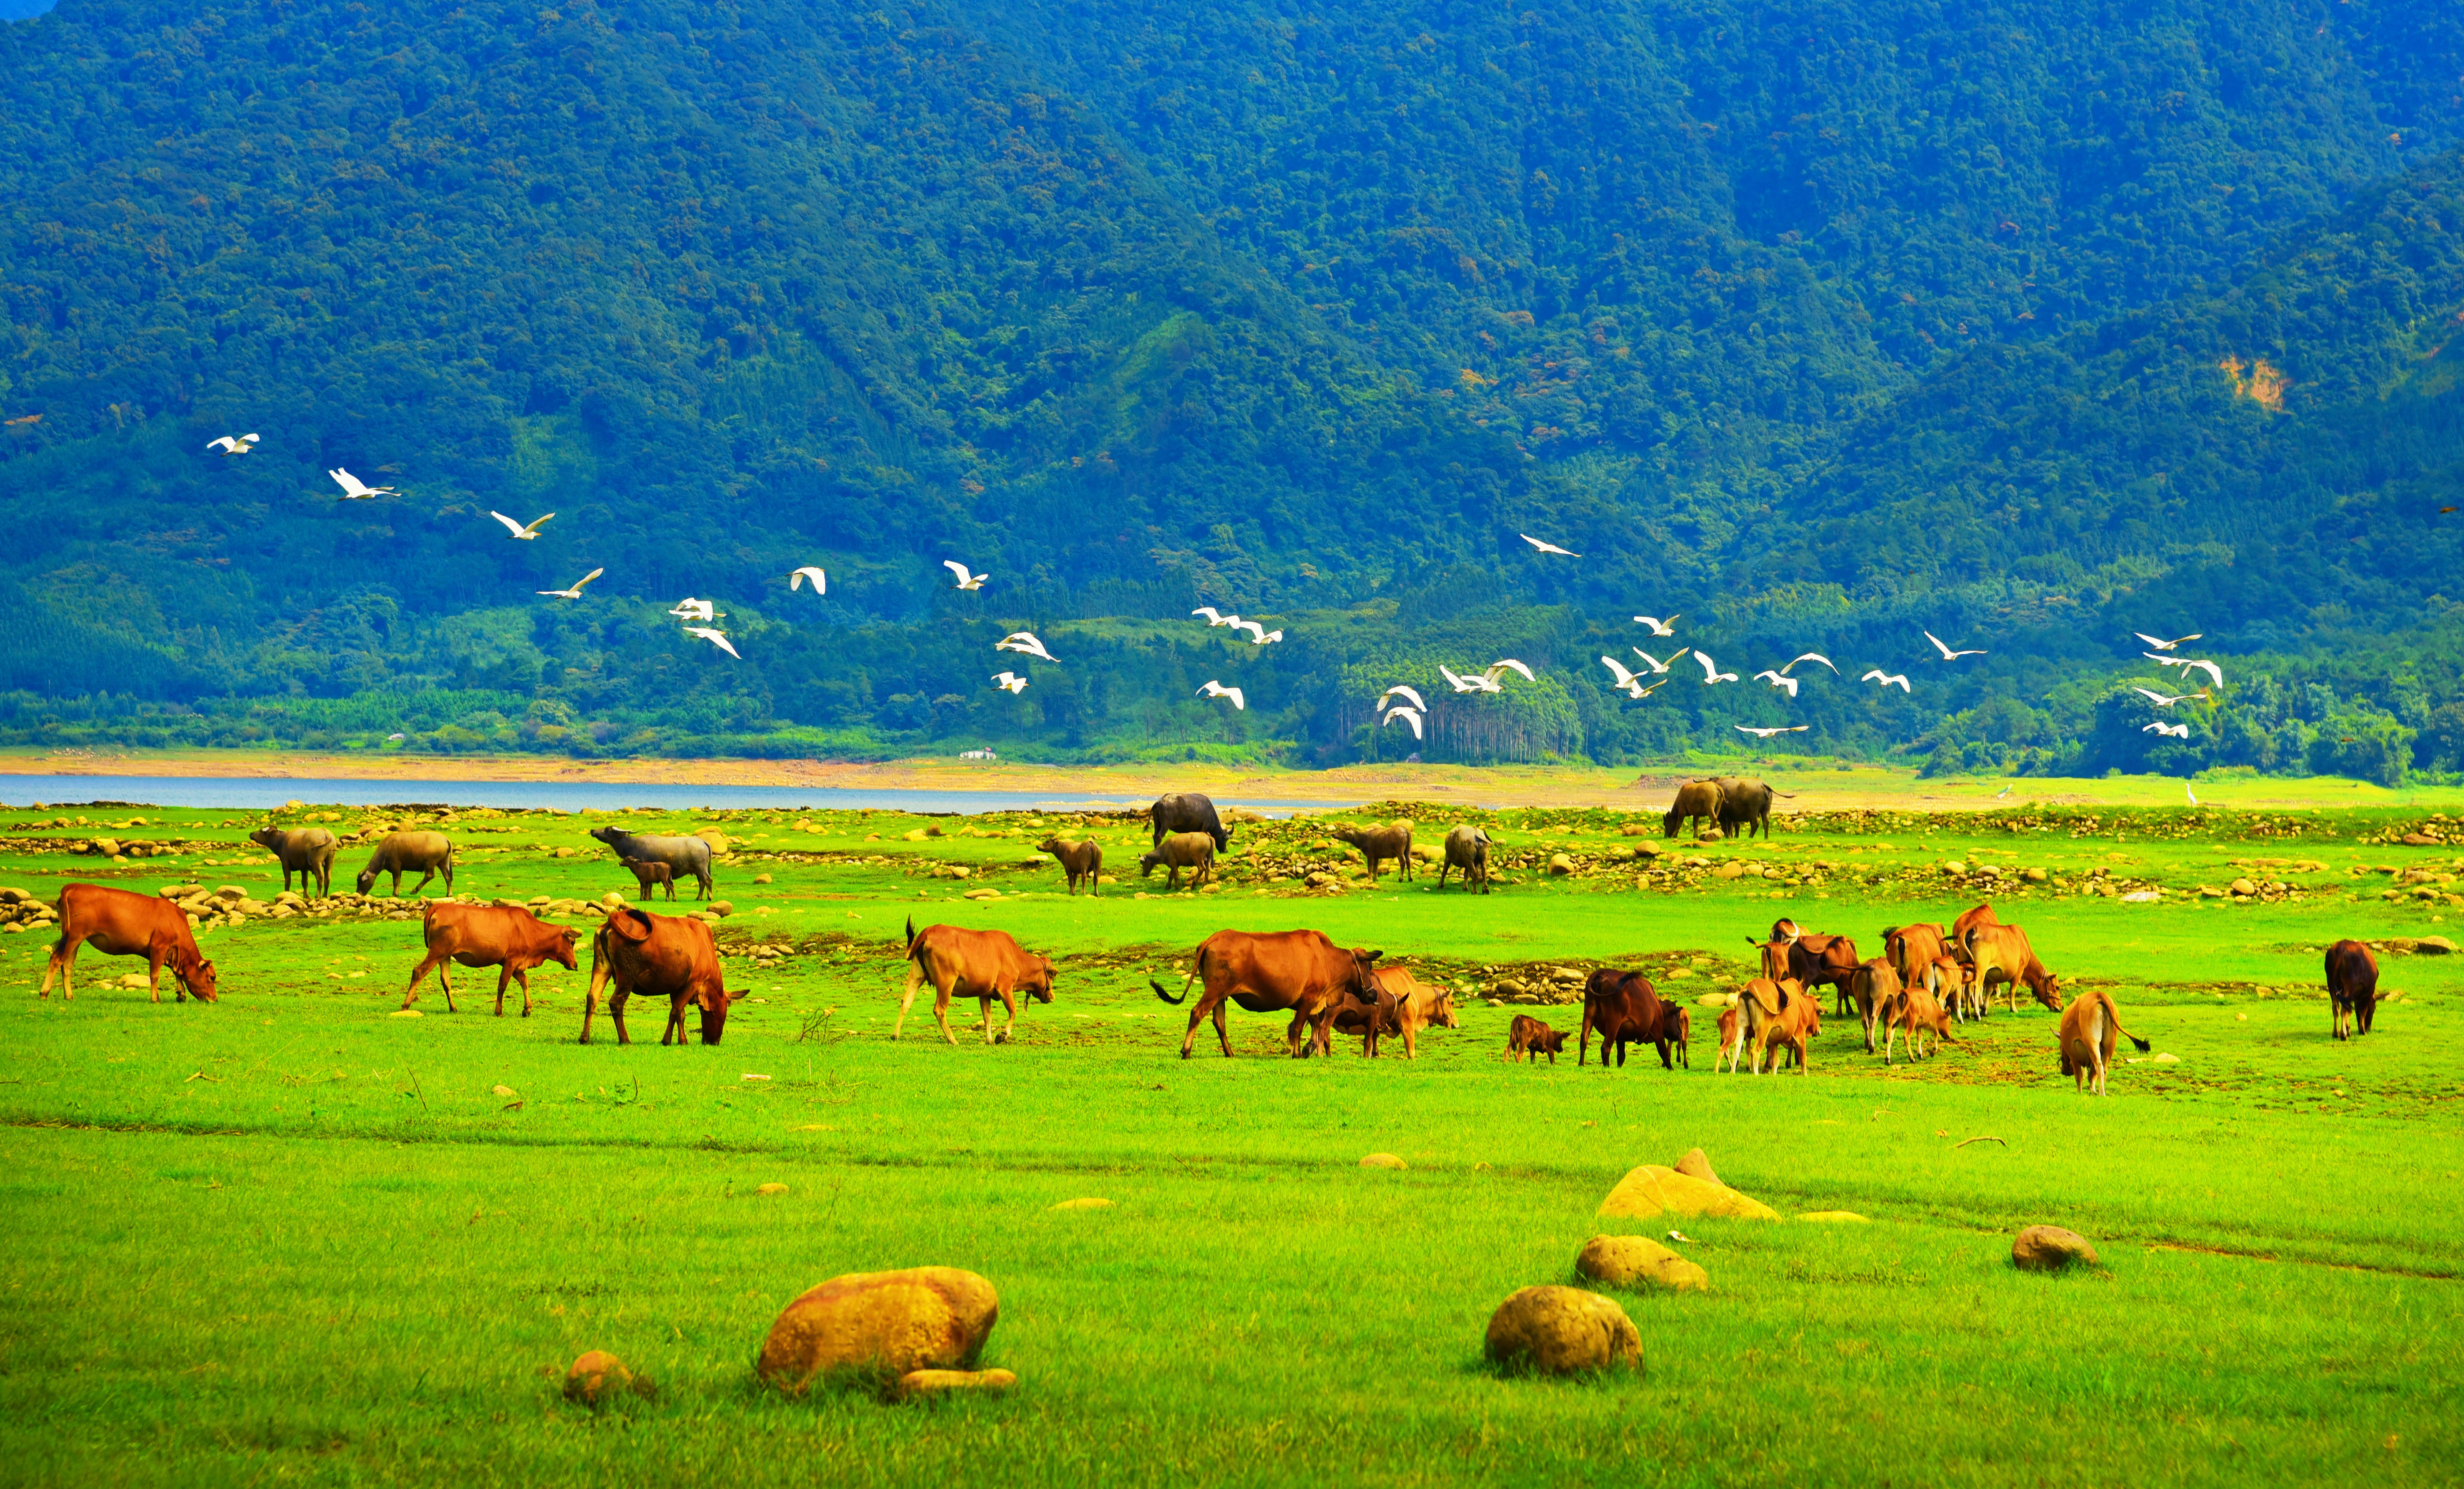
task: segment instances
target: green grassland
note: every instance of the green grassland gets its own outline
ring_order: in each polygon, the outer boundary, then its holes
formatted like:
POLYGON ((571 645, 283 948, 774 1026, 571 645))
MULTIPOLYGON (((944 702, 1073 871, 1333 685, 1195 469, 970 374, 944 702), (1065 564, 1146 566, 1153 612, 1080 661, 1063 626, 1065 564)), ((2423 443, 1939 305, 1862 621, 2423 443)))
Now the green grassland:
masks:
MULTIPOLYGON (((2345 934, 2404 946, 2464 922, 2451 889, 2447 824, 2412 809, 2222 811, 2037 806, 1989 813, 1837 811, 1787 822, 1771 843, 1667 844, 1615 812, 1410 811, 1428 842, 1454 817, 1488 821, 1507 867, 1485 899, 1419 879, 1307 889, 1340 859, 1312 821, 1241 826, 1219 890, 1168 895, 1134 878, 1145 826, 1118 818, 627 812, 637 828, 719 827, 729 986, 747 989, 718 1048, 613 1042, 577 1046, 584 971, 535 973, 535 1016, 490 1018, 479 972, 397 1018, 417 926, 358 908, 208 930, 222 1002, 154 1005, 89 953, 76 1001, 33 997, 50 936, 0 934, 0 1238, 11 1255, 0 1323, 0 1478, 131 1482, 1081 1481, 2211 1483, 2328 1478, 2452 1484, 2464 1461, 2456 1152, 2464 958, 2387 951, 2377 1033, 2340 1046, 2318 987, 2320 947, 2345 934), (1828 1021, 1806 1076, 1715 1077, 1705 1012, 1688 1070, 1506 1065, 1498 1056, 1517 1011, 1573 1029, 1578 1010, 1468 1004, 1415 1061, 1282 1058, 1283 1019, 1232 1012, 1236 1056, 1176 1057, 1187 1014, 1152 997, 1212 929, 1315 926, 1478 993, 1561 966, 1640 965, 1688 997, 1729 987, 1775 914, 1878 945, 1882 925, 1950 916, 1987 893, 2073 987, 2105 985, 2159 1054, 2119 1068, 2101 1102, 2054 1073, 2050 1014, 2000 1013, 1932 1062, 1886 1068, 1828 1021), (1497 1376, 1479 1358, 1487 1313, 1517 1286, 1565 1280, 1586 1236, 1666 1228, 1594 1217, 1618 1175, 1700 1145, 1728 1182, 1789 1213, 1847 1208, 1870 1224, 1683 1222, 1711 1294, 1624 1298, 1646 1344, 1641 1376, 1559 1384, 1497 1376), (894 1408, 854 1392, 793 1402, 753 1385, 749 1363, 779 1306, 829 1275, 932 1262, 981 1271, 1003 1299, 986 1359, 1023 1378, 1006 1398, 894 1408), (1005 928, 1062 961, 1056 1002, 1026 1009, 1011 1044, 942 1043, 923 1000, 891 1043, 908 918, 1005 928), (562 1365, 585 1347, 611 1348, 659 1382, 657 1400, 595 1416, 558 1398, 562 1365), (2047 1279, 2008 1266, 2011 1233, 2036 1220, 2070 1225, 2100 1245, 2102 1271, 2047 1279), (1033 841, 1090 822, 1118 883, 1071 899, 1033 841)), ((7 882, 48 898, 65 881, 233 884, 270 900, 277 871, 238 840, 254 814, 75 808, 0 813, 7 882), (67 852, 102 833, 165 846, 159 858, 67 852)), ((592 899, 631 881, 583 835, 596 816, 341 811, 336 830, 437 820, 461 842, 464 894, 592 899)))

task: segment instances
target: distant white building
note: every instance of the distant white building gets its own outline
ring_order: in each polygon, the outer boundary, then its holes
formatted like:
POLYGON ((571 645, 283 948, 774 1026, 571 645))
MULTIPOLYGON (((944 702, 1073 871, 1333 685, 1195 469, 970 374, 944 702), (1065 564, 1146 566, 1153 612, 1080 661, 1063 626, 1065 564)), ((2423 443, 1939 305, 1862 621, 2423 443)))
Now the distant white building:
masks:
POLYGON ((963 751, 959 758, 963 760, 978 761, 997 761, 999 757, 996 751, 989 747, 963 751))

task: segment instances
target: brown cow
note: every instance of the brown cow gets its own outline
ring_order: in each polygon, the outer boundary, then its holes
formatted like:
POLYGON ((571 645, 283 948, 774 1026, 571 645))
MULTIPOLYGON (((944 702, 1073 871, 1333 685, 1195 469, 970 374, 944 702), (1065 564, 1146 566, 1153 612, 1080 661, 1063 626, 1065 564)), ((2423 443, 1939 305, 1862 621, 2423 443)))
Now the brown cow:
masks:
POLYGON ((1517 1014, 1510 1024, 1507 1058, 1510 1062, 1520 1062, 1528 1054, 1536 1067, 1539 1055, 1546 1054, 1551 1065, 1562 1049, 1563 1033, 1529 1015, 1517 1014))
POLYGON ((1794 980, 1775 981, 1759 977, 1749 983, 1739 1005, 1745 1015, 1745 1038, 1755 1073, 1762 1074, 1765 1056, 1771 1056, 1773 1071, 1780 1067, 1778 1048, 1793 1051, 1800 1073, 1811 1075, 1807 1062, 1807 1041, 1819 1033, 1818 999, 1794 980))
POLYGON ((671 901, 675 899, 672 868, 669 863, 634 858, 625 858, 620 861, 637 879, 637 895, 646 901, 651 898, 654 887, 665 886, 667 899, 671 901))
POLYGON ((1715 827, 1719 826, 1722 799, 1722 789, 1715 780, 1704 779, 1683 783, 1663 818, 1664 837, 1673 838, 1678 835, 1681 823, 1690 822, 1696 836, 1700 839, 1703 822, 1708 821, 1715 827))
POLYGON ((147 959, 153 1002, 160 1002, 160 973, 167 965, 175 975, 175 1002, 192 995, 205 1002, 218 1002, 215 968, 200 952, 184 911, 166 900, 108 886, 75 883, 64 888, 57 902, 60 935, 51 953, 38 996, 47 998, 55 973, 61 982, 64 1001, 73 999, 74 967, 78 951, 89 944, 107 956, 143 956, 147 959))
MULTIPOLYGON (((1654 1042, 1659 1036, 1665 1006, 1648 978, 1641 974, 1604 968, 1594 970, 1584 986, 1582 1021, 1578 1034, 1578 1068, 1586 1061, 1589 1035, 1596 1030, 1603 1040, 1603 1070, 1609 1069, 1613 1048, 1617 1067, 1623 1067, 1628 1043, 1654 1042)), ((1664 1068, 1668 1068, 1668 1055, 1664 1043, 1661 1048, 1664 1068)))
MULTIPOLYGON (((1890 1063, 1893 1039, 1903 1033, 1911 1060, 1925 1056, 1922 1035, 1931 1033, 1937 1050, 1942 1042, 1958 1042, 1950 1033, 1951 1016, 1937 999, 1928 979, 1904 982, 1891 998, 1877 1008, 1877 1018, 1883 1031, 1882 1054, 1886 1066, 1890 1063)), ((1946 956, 1940 963, 1953 969, 1954 976, 1959 964, 1946 956)))
POLYGON ((2063 1009, 2058 982, 2033 950, 2022 927, 1996 923, 1972 925, 1962 940, 1980 1008, 1990 1004, 1991 989, 1997 980, 2005 985, 2009 1010, 2015 1013, 2017 987, 2024 984, 2040 1004, 2057 1012, 2063 1009))
POLYGON ((1674 1001, 1663 1001, 1659 1028, 1646 1035, 1659 1051, 1663 1061, 1663 1069, 1670 1068, 1672 1047, 1676 1063, 1690 1068, 1690 1014, 1683 1005, 1674 1001))
POLYGON ((2326 950, 2324 961, 2325 982, 2333 1008, 2333 1037, 2341 1041, 2371 1031, 2377 993, 2378 967, 2373 954, 2365 944, 2348 939, 2337 942, 2326 950))
POLYGON ((2075 1093, 2092 1084, 2093 1095, 2104 1096, 2107 1071, 2116 1048, 2116 1033, 2127 1037, 2143 1054, 2151 1048, 2148 1042, 2122 1029, 2117 1009, 2109 994, 2101 989, 2080 993, 2063 1010, 2059 1027, 2060 1071, 2075 1077, 2075 1093))
POLYGON ((671 1007, 661 1044, 685 1042, 683 1016, 687 1006, 699 1006, 702 1043, 719 1044, 730 1004, 743 993, 725 990, 715 941, 708 922, 689 917, 661 917, 628 907, 613 907, 594 937, 594 964, 586 995, 584 1026, 579 1042, 588 1044, 590 1024, 603 987, 613 986, 608 1004, 621 1045, 630 1043, 623 1010, 632 994, 669 998, 671 1007))
MULTIPOLYGON (((1936 957, 1930 967, 1925 969, 1921 980, 1926 991, 1946 1011, 1961 1021, 1983 1017, 1973 967, 1946 952, 1936 957)), ((1907 985, 1915 987, 1917 980, 1910 980, 1907 985)))
POLYGON ((1834 988, 1841 1015, 1852 1011, 1848 985, 1859 964, 1853 938, 1804 932, 1792 922, 1785 920, 1775 922, 1771 942, 1746 941, 1760 952, 1764 977, 1774 981, 1793 980, 1804 985, 1810 992, 1826 983, 1834 988))
POLYGON ((937 923, 917 934, 910 918, 907 923, 907 957, 910 964, 893 1040, 898 1038, 920 984, 929 981, 936 990, 935 1016, 948 1043, 957 1044, 946 1018, 953 996, 973 996, 979 1000, 985 1044, 1006 1042, 1015 1027, 1018 992, 1046 1004, 1051 1003, 1055 965, 1045 957, 1026 953, 1009 934, 996 930, 975 930, 937 923), (1007 1021, 997 1035, 989 1019, 993 999, 999 998, 1007 1011, 1007 1021))
POLYGON ((1943 926, 1934 922, 1883 928, 1884 956, 1903 984, 1911 983, 1925 974, 1935 959, 1947 953, 1947 949, 1943 926))
POLYGON ((1373 884, 1376 881, 1380 860, 1397 859, 1401 878, 1408 879, 1413 877, 1412 845, 1413 823, 1407 819, 1398 819, 1389 824, 1361 828, 1340 823, 1328 828, 1330 835, 1361 851, 1366 860, 1369 878, 1373 884))
POLYGON ((1051 855, 1064 870, 1067 891, 1073 894, 1083 878, 1092 895, 1099 893, 1100 872, 1102 865, 1102 851, 1097 841, 1091 837, 1076 843, 1065 842, 1056 833, 1038 844, 1038 851, 1051 855))
POLYGON ((1224 929, 1212 935, 1198 947, 1193 968, 1178 998, 1150 980, 1157 997, 1177 1007, 1188 997, 1190 985, 1203 979, 1204 989, 1193 1008, 1180 1056, 1190 1058, 1200 1025, 1211 1012, 1224 1056, 1231 1056, 1224 1007, 1227 999, 1253 1012, 1293 1011, 1297 1015, 1287 1036, 1288 1053, 1299 1058, 1312 1046, 1323 1055, 1329 1048, 1328 1022, 1345 999, 1363 1004, 1375 1003, 1375 986, 1371 975, 1381 950, 1339 947, 1315 929, 1258 934, 1224 929), (1306 1042, 1299 1037, 1303 1022, 1314 1023, 1313 1035, 1306 1042))
POLYGON ((1861 1020, 1866 1054, 1875 1053, 1874 1035, 1879 1008, 1901 995, 1903 984, 1887 960, 1872 959, 1859 965, 1850 980, 1848 1000, 1861 1020))
POLYGON ((1406 967, 1390 966, 1374 968, 1372 976, 1379 995, 1380 1019, 1365 1034, 1364 1054, 1376 1058, 1379 1034, 1398 1033, 1405 1043, 1407 1059, 1417 1059, 1417 1037, 1423 1028, 1434 1027, 1451 1030, 1459 1027, 1451 990, 1419 983, 1406 967))
POLYGON ((537 919, 527 908, 513 906, 471 906, 449 901, 428 900, 422 922, 426 955, 412 971, 402 1007, 410 1008, 421 981, 433 969, 448 1000, 449 1011, 456 1011, 447 973, 449 962, 474 968, 500 967, 495 1012, 501 1017, 509 983, 519 982, 523 993, 522 1017, 532 1014, 526 971, 551 961, 575 970, 578 928, 554 926, 537 919))
POLYGON ((1964 945, 1967 932, 1975 927, 2000 924, 1997 914, 1990 902, 1980 902, 1956 918, 1950 929, 1948 941, 1955 946, 1964 945))
POLYGON ((1732 1005, 1723 1010, 1717 1022, 1720 1050, 1715 1061, 1715 1073, 1719 1073, 1724 1065, 1727 1073, 1736 1073, 1744 1055, 1744 1022, 1741 1008, 1732 1005))

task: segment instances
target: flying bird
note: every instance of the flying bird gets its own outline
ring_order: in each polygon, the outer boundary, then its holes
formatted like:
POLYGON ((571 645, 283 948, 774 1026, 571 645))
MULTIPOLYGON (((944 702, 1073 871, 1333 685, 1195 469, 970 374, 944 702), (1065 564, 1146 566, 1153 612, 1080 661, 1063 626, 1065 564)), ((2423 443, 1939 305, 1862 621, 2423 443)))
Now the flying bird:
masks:
POLYGON ((1886 675, 1877 667, 1863 676, 1860 680, 1877 681, 1880 686, 1886 688, 1892 685, 1898 685, 1905 693, 1909 691, 1909 685, 1905 675, 1886 675))
POLYGON ((1408 722, 1417 740, 1424 739, 1422 713, 1415 710, 1399 707, 1386 713, 1380 720, 1381 727, 1398 718, 1402 718, 1408 722))
POLYGON ((1284 639, 1285 633, 1280 629, 1270 632, 1263 632, 1253 636, 1252 645, 1262 645, 1277 643, 1284 639))
POLYGON ((383 495, 396 494, 393 487, 368 487, 345 468, 336 468, 327 473, 343 490, 342 500, 367 500, 383 495))
POLYGON ((1639 700, 1647 697, 1652 693, 1667 685, 1671 679, 1663 678, 1630 694, 1632 698, 1639 700))
POLYGON ((1210 628, 1241 625, 1241 618, 1236 614, 1226 614, 1219 611, 1213 607, 1200 606, 1190 613, 1194 616, 1202 615, 1208 620, 1210 628))
POLYGON ((1604 655, 1598 659, 1613 673, 1613 688, 1623 690, 1633 697, 1639 697, 1642 684, 1640 678, 1613 657, 1604 655))
POLYGON ((962 590, 976 590, 980 589, 985 579, 989 577, 988 573, 971 574, 965 565, 957 561, 944 561, 942 566, 953 571, 956 578, 956 588, 962 590))
POLYGON ((2137 637, 2158 652, 2170 652, 2184 642, 2202 638, 2203 633, 2193 633, 2181 637, 2170 639, 2161 639, 2144 633, 2134 633, 2137 637))
POLYGON ((2159 722, 2151 722, 2143 726, 2143 732, 2154 732, 2160 735, 2187 740, 2190 731, 2188 723, 2169 724, 2159 722))
POLYGON ((1648 665, 1655 674, 1666 674, 1670 665, 1686 655, 1689 649, 1681 648, 1664 660, 1654 657, 1638 647, 1632 647, 1631 650, 1648 665))
POLYGON ((1055 661, 1040 640, 1029 633, 1022 632, 1011 634, 996 644, 996 651, 1008 651, 1036 656, 1048 661, 1055 661))
POLYGON ((2220 687, 2223 681, 2220 667, 2211 660, 2202 659, 2185 659, 2182 664, 2185 680, 2190 672, 2204 670, 2209 676, 2213 686, 2220 687))
POLYGON ((1582 556, 1557 545, 1533 538, 1528 534, 1520 534, 1524 541, 1536 550, 1542 553, 1580 558, 1582 556))
POLYGON ((1693 654, 1695 657, 1702 665, 1706 675, 1705 680, 1705 685, 1713 685, 1722 680, 1733 681, 1739 680, 1736 674, 1719 672, 1715 663, 1707 655, 1696 650, 1693 654))
POLYGON ((1236 711, 1244 710, 1245 704, 1243 691, 1237 687, 1226 687, 1217 680, 1211 679, 1197 692, 1199 697, 1220 697, 1229 700, 1236 711))
POLYGON ((1784 689, 1792 699, 1795 698, 1801 680, 1784 675, 1777 671, 1768 669, 1753 676, 1756 680, 1769 679, 1775 688, 1784 689))
POLYGON ((2134 686, 2133 690, 2145 696, 2158 707, 2168 707, 2177 702, 2193 700, 2205 700, 2209 699, 2209 693, 2204 690, 2195 694, 2176 695, 2167 695, 2143 687, 2134 686))
POLYGON ((791 592, 797 590, 805 580, 809 579, 817 595, 826 594, 826 577, 824 569, 814 566, 804 566, 791 571, 790 582, 791 592))
POLYGON ((715 619, 715 602, 688 597, 665 613, 680 619, 709 622, 715 619))
POLYGON ((1008 671, 1004 671, 992 678, 996 687, 1015 695, 1022 693, 1028 685, 1028 679, 1008 671))
POLYGON ((2456 506, 2443 506, 2437 509, 2440 515, 2453 514, 2464 509, 2456 506))
POLYGON ((259 434, 252 433, 241 436, 225 435, 209 442, 207 449, 218 451, 227 457, 249 454, 260 439, 259 434))
POLYGON ((1407 685, 1395 685, 1379 696, 1379 705, 1383 706, 1386 700, 1398 695, 1409 700, 1415 709, 1425 710, 1427 706, 1419 693, 1413 688, 1407 685))
POLYGON ((1242 619, 1236 616, 1228 619, 1227 623, 1236 629, 1249 632, 1253 645, 1262 645, 1282 640, 1284 633, 1280 630, 1269 633, 1258 622, 1242 619))
POLYGON ((1492 663, 1485 672, 1485 676, 1494 683, 1502 671, 1511 670, 1520 674, 1529 681, 1537 680, 1533 672, 1527 664, 1513 658, 1504 658, 1492 663))
POLYGON ((1781 675, 1786 676, 1795 664, 1811 660, 1818 662, 1837 674, 1839 669, 1827 657, 1819 654, 1802 654, 1777 669, 1781 675))
POLYGON ((1941 654, 1942 659, 1947 661, 1972 655, 1986 655, 1985 651, 1981 649, 1955 651, 1928 631, 1923 633, 1941 654))
POLYGON ((1456 674, 1441 664, 1440 670, 1458 694, 1480 692, 1495 693, 1500 691, 1500 686, 1492 675, 1483 674, 1466 677, 1456 674))
POLYGON ((687 626, 683 628, 686 633, 708 641, 733 657, 740 659, 740 656, 721 632, 711 628, 687 626))
POLYGON ((536 539, 539 527, 556 515, 553 511, 525 525, 518 522, 504 514, 492 510, 490 515, 505 526, 517 541, 532 541, 536 539))
POLYGON ((1673 621, 1681 616, 1674 613, 1664 620, 1647 615, 1638 615, 1633 617, 1635 622, 1650 628, 1649 633, 1655 636, 1673 636, 1673 621))
POLYGON ((605 571, 602 567, 593 569, 568 589, 538 591, 539 595, 578 600, 582 596, 584 587, 603 575, 605 571))
POLYGON ((1777 734, 1793 732, 1806 732, 1811 725, 1762 727, 1735 725, 1738 730, 1766 740, 1777 734))

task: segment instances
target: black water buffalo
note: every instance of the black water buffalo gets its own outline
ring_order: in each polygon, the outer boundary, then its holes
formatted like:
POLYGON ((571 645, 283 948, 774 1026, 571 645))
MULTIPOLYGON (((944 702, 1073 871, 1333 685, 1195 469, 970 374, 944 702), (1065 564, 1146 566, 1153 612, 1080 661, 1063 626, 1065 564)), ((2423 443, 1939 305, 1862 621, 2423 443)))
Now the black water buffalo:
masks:
POLYGON ((1228 852, 1230 830, 1222 824, 1210 798, 1202 794, 1176 792, 1160 797, 1151 809, 1154 846, 1159 846, 1169 833, 1182 832, 1202 832, 1212 837, 1219 853, 1228 852))
POLYGON ((1793 793, 1775 792, 1762 780, 1750 778, 1715 778, 1722 794, 1717 809, 1719 823, 1724 834, 1733 839, 1741 827, 1748 837, 1758 827, 1765 837, 1769 836, 1769 817, 1774 796, 1793 797, 1793 793))
POLYGON ((595 829, 588 835, 612 849, 620 859, 666 864, 675 878, 690 875, 697 881, 700 900, 709 900, 713 883, 711 844, 697 836, 661 836, 630 834, 613 827, 595 829))
POLYGON ((2370 1031, 2373 1022, 2379 970, 2374 956, 2366 945, 2348 939, 2337 942, 2325 952, 2324 972, 2333 1010, 2334 1038, 2343 1040, 2370 1031))

